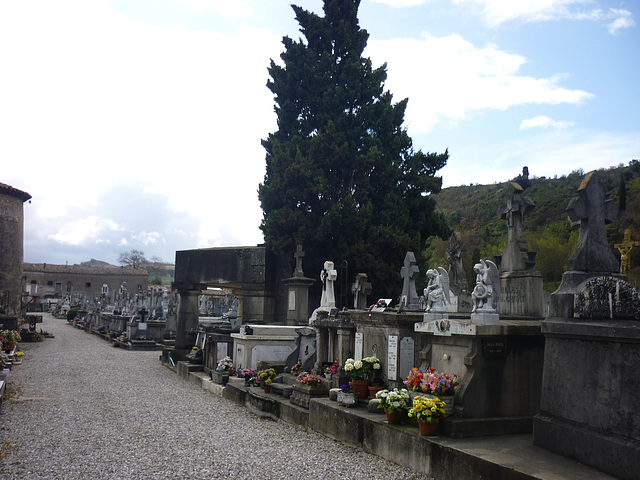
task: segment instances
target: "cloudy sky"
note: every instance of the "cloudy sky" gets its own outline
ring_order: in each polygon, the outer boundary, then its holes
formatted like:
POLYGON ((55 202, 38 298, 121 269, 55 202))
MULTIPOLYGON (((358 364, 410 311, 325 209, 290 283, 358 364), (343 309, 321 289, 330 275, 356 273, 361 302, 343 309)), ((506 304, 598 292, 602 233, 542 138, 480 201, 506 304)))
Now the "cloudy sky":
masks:
MULTIPOLYGON (((173 263, 176 250, 218 246, 254 245, 263 241, 259 225, 262 216, 256 190, 264 175, 264 152, 259 141, 276 129, 272 95, 266 87, 269 59, 280 59, 282 36, 300 37, 288 0, 24 0, 0 2, 0 181, 32 194, 33 200, 25 205, 25 262, 77 263, 94 258, 117 264, 119 253, 135 249, 173 263)), ((361 0, 359 22, 371 34, 366 52, 376 66, 388 62, 387 85, 396 100, 410 98, 405 123, 417 149, 440 152, 449 149, 450 163, 441 171, 445 187, 473 183, 501 183, 518 175, 526 164, 532 176, 551 176, 621 164, 640 158, 640 4, 633 0, 361 0)), ((294 3, 321 15, 322 0, 302 0, 294 3)))

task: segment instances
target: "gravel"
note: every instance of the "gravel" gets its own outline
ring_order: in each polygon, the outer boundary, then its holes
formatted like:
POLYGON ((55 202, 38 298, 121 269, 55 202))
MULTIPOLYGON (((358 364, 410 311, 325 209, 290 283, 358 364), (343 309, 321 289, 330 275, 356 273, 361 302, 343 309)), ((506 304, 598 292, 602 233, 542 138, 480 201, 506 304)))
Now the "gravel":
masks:
POLYGON ((313 432, 284 423, 256 417, 241 406, 207 392, 193 383, 184 381, 160 363, 158 351, 130 351, 113 347, 99 337, 70 326, 66 321, 45 314, 41 328, 56 336, 41 343, 20 343, 20 350, 25 352, 22 365, 15 366, 10 374, 8 388, 0 417, 0 479, 98 479, 315 479, 416 479, 424 477, 410 470, 313 432))

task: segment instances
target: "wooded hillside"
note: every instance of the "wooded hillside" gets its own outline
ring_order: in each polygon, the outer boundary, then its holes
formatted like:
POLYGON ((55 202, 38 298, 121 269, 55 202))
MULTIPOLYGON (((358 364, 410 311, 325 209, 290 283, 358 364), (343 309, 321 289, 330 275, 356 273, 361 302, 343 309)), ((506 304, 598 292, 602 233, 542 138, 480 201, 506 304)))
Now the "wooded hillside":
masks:
MULTIPOLYGON (((557 287, 566 268, 566 262, 575 247, 579 230, 571 228, 565 211, 569 201, 577 194, 577 190, 586 172, 576 171, 566 176, 551 178, 521 175, 511 180, 520 183, 525 190, 525 195, 535 202, 535 208, 524 220, 525 237, 530 251, 537 252, 536 269, 543 274, 546 289, 553 291, 557 287)), ((463 265, 471 283, 473 279, 472 266, 479 258, 491 258, 495 255, 500 255, 506 239, 506 222, 500 219, 499 210, 506 205, 506 182, 501 184, 460 186, 443 189, 439 194, 433 196, 437 203, 437 210, 444 215, 450 228, 459 235, 466 248, 463 265)), ((625 229, 631 229, 631 240, 640 240, 640 161, 632 160, 628 165, 599 170, 600 177, 607 191, 607 196, 615 201, 619 208, 618 218, 607 227, 609 244, 619 259, 619 254, 614 245, 622 242, 625 229)), ((441 265, 449 266, 445 250, 450 241, 431 237, 422 256, 431 268, 441 265)), ((628 275, 630 282, 637 288, 640 284, 640 247, 635 247, 631 255, 631 268, 628 275)))

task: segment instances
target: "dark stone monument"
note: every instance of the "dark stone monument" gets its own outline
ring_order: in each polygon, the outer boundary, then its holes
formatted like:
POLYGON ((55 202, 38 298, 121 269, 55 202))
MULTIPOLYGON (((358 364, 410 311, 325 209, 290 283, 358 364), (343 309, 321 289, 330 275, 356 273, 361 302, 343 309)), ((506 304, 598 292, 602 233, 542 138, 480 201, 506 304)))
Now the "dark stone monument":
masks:
POLYGON ((552 296, 550 318, 541 323, 545 341, 542 393, 540 411, 534 419, 534 444, 625 479, 637 478, 640 467, 640 384, 638 377, 640 366, 640 296, 618 271, 618 263, 606 240, 605 223, 615 217, 615 204, 604 199, 604 189, 594 171, 585 177, 578 190, 578 196, 571 200, 568 209, 570 221, 581 226, 578 244, 568 263, 568 271, 564 273, 560 287, 552 296))
POLYGON ((296 264, 292 277, 281 280, 287 287, 288 291, 287 314, 287 325, 301 325, 308 324, 310 315, 309 308, 309 288, 316 280, 304 276, 302 264, 302 260, 305 254, 302 248, 302 244, 298 243, 294 256, 296 264))
POLYGON ((400 304, 402 310, 411 311, 420 311, 421 309, 420 301, 416 289, 415 282, 419 272, 415 256, 413 252, 407 252, 400 272, 403 279, 403 286, 400 304))

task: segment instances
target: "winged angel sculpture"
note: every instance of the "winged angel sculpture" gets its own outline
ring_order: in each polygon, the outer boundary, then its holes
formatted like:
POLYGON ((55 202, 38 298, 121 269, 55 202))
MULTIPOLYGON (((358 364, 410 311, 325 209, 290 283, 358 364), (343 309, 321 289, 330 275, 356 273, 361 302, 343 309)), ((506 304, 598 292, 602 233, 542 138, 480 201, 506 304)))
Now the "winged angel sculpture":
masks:
POLYGON ((500 295, 500 285, 499 272, 495 263, 490 260, 483 260, 481 259, 479 263, 475 264, 473 268, 476 273, 476 285, 472 292, 472 313, 475 313, 478 309, 491 312, 495 311, 494 303, 497 302, 500 295))
POLYGON ((429 312, 433 310, 438 311, 445 310, 447 303, 450 303, 449 284, 449 277, 447 271, 442 267, 438 267, 438 269, 429 269, 426 273, 426 275, 429 279, 428 286, 423 290, 426 306, 425 312, 429 312))

